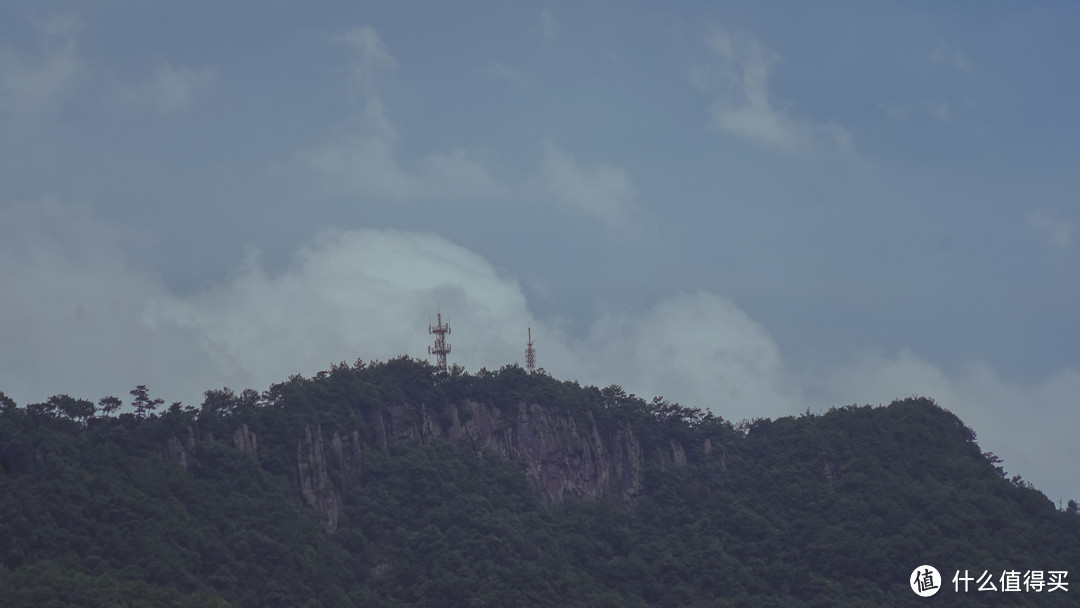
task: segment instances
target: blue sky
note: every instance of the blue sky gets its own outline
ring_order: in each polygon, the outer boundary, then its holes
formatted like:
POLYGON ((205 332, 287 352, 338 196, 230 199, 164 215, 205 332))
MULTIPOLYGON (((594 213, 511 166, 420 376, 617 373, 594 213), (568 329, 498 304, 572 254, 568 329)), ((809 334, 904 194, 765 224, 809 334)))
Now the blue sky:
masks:
POLYGON ((164 399, 197 403, 207 387, 263 388, 294 373, 311 374, 337 361, 426 355, 428 317, 438 301, 454 326, 451 360, 473 370, 523 360, 525 328, 532 326, 540 365, 554 375, 672 399, 737 420, 926 394, 962 417, 1006 464, 1055 499, 1080 497, 1077 398, 1080 393, 1078 217, 1078 7, 1070 3, 686 3, 677 8, 635 3, 311 3, 131 2, 15 2, 0 5, 0 388, 23 404, 63 392, 94 398, 146 384, 164 399))

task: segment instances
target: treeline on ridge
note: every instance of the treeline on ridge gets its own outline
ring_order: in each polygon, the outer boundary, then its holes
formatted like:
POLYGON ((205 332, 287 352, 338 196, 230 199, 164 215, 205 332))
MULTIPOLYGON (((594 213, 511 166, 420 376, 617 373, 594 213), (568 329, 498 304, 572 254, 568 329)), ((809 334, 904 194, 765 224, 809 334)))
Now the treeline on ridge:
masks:
MULTIPOLYGON (((928 398, 910 398, 885 407, 847 406, 815 414, 734 423, 714 414, 657 398, 647 402, 614 386, 600 389, 509 366, 496 370, 438 372, 426 362, 403 357, 383 362, 342 364, 309 378, 295 376, 264 391, 209 390, 199 408, 154 399, 145 385, 133 389, 129 407, 113 396, 94 401, 62 395, 21 407, 0 393, 0 606, 913 606, 926 602, 909 591, 907 579, 914 566, 930 562, 949 580, 953 571, 1074 570, 1080 565, 1080 520, 1074 500, 1063 511, 1019 477, 1007 478, 997 458, 980 450, 973 430, 928 398), (394 406, 410 415, 421 405, 437 417, 468 400, 508 412, 526 402, 604 429, 632 428, 645 456, 641 491, 628 501, 618 494, 595 500, 546 501, 524 474, 522 463, 451 441, 377 441, 370 414, 394 406), (301 499, 296 480, 298 434, 308 426, 367 434, 360 467, 350 479, 330 479, 341 492, 341 520, 332 533, 301 499), (191 435, 197 446, 186 469, 166 457, 169 440, 191 435), (651 456, 674 442, 686 448, 684 467, 651 456), (232 436, 244 424, 259 439, 257 452, 238 449, 232 436)), ((960 593, 948 599, 952 605, 1070 606, 1080 589, 1054 593, 960 593)))

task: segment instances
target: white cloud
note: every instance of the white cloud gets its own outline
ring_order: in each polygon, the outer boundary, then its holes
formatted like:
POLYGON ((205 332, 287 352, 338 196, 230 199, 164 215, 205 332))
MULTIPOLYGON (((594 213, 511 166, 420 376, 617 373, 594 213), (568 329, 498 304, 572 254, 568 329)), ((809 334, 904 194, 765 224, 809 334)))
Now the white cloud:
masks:
POLYGON ((374 95, 376 87, 376 80, 380 72, 391 71, 395 70, 397 65, 396 61, 380 38, 376 30, 368 25, 351 29, 334 40, 351 47, 355 50, 351 68, 351 82, 356 92, 361 96, 374 95))
POLYGON ((297 154, 299 163, 319 176, 322 185, 332 191, 359 194, 383 199, 400 200, 415 197, 422 188, 416 183, 416 179, 400 167, 394 149, 396 134, 377 91, 376 82, 379 72, 396 70, 396 62, 373 28, 366 26, 352 29, 333 40, 351 48, 353 52, 349 78, 349 96, 362 107, 342 132, 297 154))
MULTIPOLYGON (((501 278, 484 259, 435 235, 385 231, 324 232, 296 254, 290 269, 274 277, 266 273, 253 255, 221 285, 197 294, 180 295, 168 291, 157 278, 133 270, 116 250, 94 244, 84 251, 63 251, 52 245, 32 255, 0 255, 0 278, 6 287, 0 299, 0 331, 6 347, 0 354, 0 390, 24 403, 62 392, 95 397, 113 393, 123 396, 135 384, 146 384, 163 397, 197 403, 204 389, 222 386, 264 388, 297 372, 308 374, 327 368, 334 361, 426 354, 428 317, 438 302, 463 342, 454 344, 453 360, 471 367, 496 367, 517 359, 526 326, 549 338, 555 334, 529 315, 517 282, 501 278)), ((553 342, 547 349, 552 359, 567 360, 553 342)))
POLYGON ((337 134, 297 154, 299 164, 317 175, 321 186, 333 192, 356 194, 383 200, 398 201, 433 198, 470 198, 489 199, 499 194, 502 189, 479 151, 460 148, 423 155, 416 168, 404 166, 396 149, 396 133, 378 93, 377 76, 382 72, 395 70, 397 63, 372 27, 359 27, 334 40, 350 46, 354 51, 350 80, 350 93, 361 105, 359 113, 337 134))
POLYGON ((884 403, 916 393, 933 397, 979 433, 981 446, 1004 458, 1009 472, 1021 474, 1053 497, 1080 497, 1080 477, 1074 469, 1078 448, 1070 434, 1080 423, 1080 414, 1071 407, 1080 388, 1080 374, 1067 369, 1034 386, 1003 382, 989 367, 978 363, 953 376, 911 353, 865 357, 810 376, 786 368, 779 347, 765 329, 729 300, 704 292, 672 296, 644 311, 620 311, 600 316, 582 338, 569 337, 557 329, 558 322, 534 318, 518 282, 500 275, 486 259, 435 234, 372 230, 322 233, 297 253, 287 270, 271 276, 253 255, 216 287, 186 295, 173 293, 154 275, 132 269, 118 247, 120 231, 58 205, 7 206, 0 215, 0 333, 0 389, 23 404, 58 392, 94 398, 109 394, 124 396, 134 385, 145 384, 164 399, 198 403, 203 390, 222 386, 262 389, 295 373, 312 374, 335 362, 403 355, 426 356, 428 319, 438 302, 453 328, 451 361, 473 370, 522 361, 526 327, 532 326, 540 365, 556 376, 603 386, 615 383, 646 398, 659 394, 688 406, 705 407, 728 419, 771 417, 848 403, 884 403))
POLYGON ((49 19, 39 24, 37 42, 41 49, 36 53, 28 53, 6 48, 0 48, 0 111, 6 112, 22 124, 35 123, 60 106, 73 95, 79 84, 89 78, 90 70, 86 61, 76 50, 76 35, 79 25, 78 20, 70 16, 61 16, 49 19))
MULTIPOLYGON (((556 203, 593 217, 609 228, 623 232, 632 225, 633 216, 639 212, 636 189, 629 174, 621 168, 603 162, 583 163, 551 142, 544 142, 539 163, 532 172, 514 179, 496 173, 482 149, 459 148, 422 154, 411 166, 397 148, 393 125, 386 116, 375 82, 376 72, 394 68, 396 63, 372 28, 356 28, 340 40, 357 50, 353 77, 363 102, 362 111, 337 134, 297 153, 297 163, 318 178, 318 188, 337 193, 352 194, 381 201, 403 202, 433 200, 453 202, 523 201, 536 204, 556 203)), ((518 78, 517 72, 495 67, 494 76, 502 78, 518 78)))
POLYGON ((67 234, 111 234, 111 229, 83 216, 52 237, 39 236, 66 210, 51 205, 47 210, 4 214, 6 225, 40 247, 33 255, 0 255, 0 278, 7 288, 0 300, 0 331, 6 346, 0 357, 0 389, 23 403, 61 392, 95 397, 122 394, 137 384, 146 384, 165 398, 198 402, 204 389, 222 386, 264 388, 295 373, 313 374, 335 361, 394 357, 399 354, 425 355, 430 339, 425 326, 438 301, 453 327, 451 360, 473 370, 522 360, 526 328, 532 326, 540 365, 555 375, 599 384, 618 383, 640 395, 661 394, 689 405, 706 405, 731 418, 771 415, 798 410, 797 397, 779 388, 784 382, 778 349, 762 328, 729 301, 706 293, 677 296, 639 314, 611 314, 598 319, 583 339, 569 339, 552 323, 532 316, 519 283, 499 275, 490 262, 434 234, 369 230, 322 233, 297 253, 287 271, 269 276, 253 254, 221 284, 196 294, 173 294, 154 276, 134 271, 108 239, 91 238, 62 250, 67 234))
POLYGON ((486 200, 498 198, 505 193, 506 186, 500 183, 494 175, 483 153, 478 151, 459 148, 447 152, 433 153, 424 157, 419 179, 426 196, 468 197, 486 200))
POLYGON ((541 187, 541 196, 550 196, 558 202, 581 210, 597 218, 610 228, 623 229, 629 226, 630 216, 637 211, 637 191, 628 173, 621 168, 605 163, 583 164, 549 140, 543 144, 543 152, 538 175, 541 187))
POLYGON ((10 204, 0 210, 0 282, 5 286, 0 298, 0 337, 6 348, 0 350, 0 390, 22 401, 43 399, 43 391, 97 396, 120 391, 114 382, 120 377, 124 383, 153 372, 156 379, 169 369, 166 360, 178 355, 175 384, 200 363, 183 349, 176 351, 170 334, 150 332, 139 321, 145 302, 167 295, 160 282, 125 265, 119 255, 120 232, 77 210, 52 203, 10 204))
POLYGON ((146 317, 157 323, 188 328, 199 338, 202 347, 226 374, 242 377, 263 385, 299 370, 309 373, 325 367, 332 361, 426 353, 427 319, 439 301, 456 334, 468 336, 466 342, 454 344, 454 361, 493 365, 500 364, 492 355, 511 356, 511 333, 528 322, 524 299, 515 283, 501 279, 484 259, 435 235, 385 231, 326 232, 297 254, 291 270, 277 277, 267 276, 253 260, 227 284, 195 297, 157 302, 146 317))
POLYGON ((214 81, 215 77, 213 70, 209 68, 196 69, 184 66, 174 66, 164 62, 156 69, 151 85, 151 89, 160 109, 164 111, 172 111, 184 109, 188 107, 196 92, 209 86, 214 81))
POLYGON ((828 369, 800 372, 785 367, 779 348, 764 328, 727 299, 705 292, 673 296, 644 312, 605 315, 594 323, 587 339, 572 346, 590 383, 619 383, 629 391, 647 397, 659 395, 686 405, 706 408, 730 420, 797 414, 809 407, 814 410, 853 403, 885 404, 917 394, 930 397, 955 414, 978 433, 981 448, 1003 457, 1008 473, 1021 475, 1054 500, 1080 497, 1080 476, 1072 465, 1080 455, 1072 430, 1080 426, 1080 413, 1072 405, 1080 389, 1080 372, 1064 369, 1035 384, 1006 383, 985 363, 973 362, 961 373, 949 374, 907 350, 889 356, 868 354, 828 369))
POLYGON ((399 201, 439 198, 445 200, 473 199, 488 200, 499 196, 503 188, 492 173, 480 152, 460 148, 426 155, 415 169, 402 167, 392 142, 380 137, 348 134, 324 142, 298 154, 300 164, 318 175, 322 187, 334 192, 356 194, 380 200, 399 201))
POLYGON ((966 53, 956 49, 952 49, 943 42, 939 41, 931 54, 931 59, 934 63, 948 66, 961 72, 970 73, 972 70, 972 65, 970 60, 966 53))
POLYGON ((431 201, 481 203, 494 201, 512 204, 558 205, 593 218, 607 228, 622 233, 632 228, 641 211, 632 177, 624 170, 605 162, 583 163, 550 141, 544 143, 538 164, 530 174, 514 179, 496 173, 482 150, 459 149, 425 154, 414 167, 404 166, 392 142, 380 137, 348 133, 325 141, 298 154, 297 159, 300 165, 318 177, 320 188, 337 193, 354 194, 378 201, 399 202, 431 201))
POLYGON ((777 345, 762 328, 729 300, 707 293, 676 295, 641 314, 608 314, 596 321, 583 348, 583 357, 597 382, 611 382, 621 379, 625 388, 643 396, 661 395, 685 405, 706 408, 733 420, 789 414, 800 411, 801 397, 788 385, 777 345))
POLYGON ((1029 214, 1026 220, 1026 225, 1028 229, 1046 240, 1048 244, 1058 249, 1068 249, 1071 245, 1074 226, 1071 222, 1061 217, 1057 212, 1046 209, 1037 209, 1029 214))
POLYGON ((345 34, 334 40, 352 48, 353 52, 349 82, 349 93, 354 102, 361 103, 363 126, 376 136, 390 141, 395 137, 395 133, 386 115, 382 101, 377 92, 377 79, 381 73, 395 71, 397 63, 374 29, 368 26, 351 29, 345 34))
POLYGON ((753 38, 745 35, 733 35, 718 29, 711 32, 705 43, 716 59, 716 65, 691 71, 691 81, 700 88, 718 95, 711 107, 709 126, 756 143, 790 152, 804 151, 819 144, 844 148, 850 145, 850 135, 843 127, 796 119, 770 99, 769 79, 772 66, 781 58, 753 38))
POLYGON ((546 7, 541 11, 540 18, 540 22, 539 26, 541 31, 542 41, 545 46, 551 44, 558 35, 561 27, 555 19, 550 9, 546 7))
POLYGON ((413 178, 399 166, 391 143, 382 137, 367 137, 349 134, 329 140, 298 154, 300 164, 318 175, 321 186, 331 191, 358 194, 368 197, 395 200, 408 199, 416 195, 419 189, 413 178))

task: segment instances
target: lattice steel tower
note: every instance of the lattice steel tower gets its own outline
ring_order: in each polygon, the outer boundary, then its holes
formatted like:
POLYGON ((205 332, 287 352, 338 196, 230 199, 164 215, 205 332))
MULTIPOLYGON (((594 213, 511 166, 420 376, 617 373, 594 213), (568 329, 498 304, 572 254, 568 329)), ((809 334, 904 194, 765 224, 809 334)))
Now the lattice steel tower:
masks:
POLYGON ((528 339, 526 351, 526 368, 529 372, 533 372, 535 369, 535 355, 534 344, 531 338, 531 327, 528 328, 528 339))
POLYGON ((436 335, 434 347, 428 346, 429 355, 433 354, 436 355, 436 367, 445 372, 448 369, 446 357, 451 351, 451 345, 446 342, 446 335, 451 334, 449 323, 443 324, 441 320, 441 309, 437 313, 437 325, 431 326, 429 317, 429 334, 436 335))

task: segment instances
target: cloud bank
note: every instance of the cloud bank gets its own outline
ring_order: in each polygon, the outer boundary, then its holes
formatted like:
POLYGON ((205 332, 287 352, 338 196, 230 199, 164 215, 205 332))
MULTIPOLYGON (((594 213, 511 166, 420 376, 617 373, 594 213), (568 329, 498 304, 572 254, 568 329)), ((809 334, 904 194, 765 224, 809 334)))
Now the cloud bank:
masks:
POLYGON ((691 80, 697 87, 717 95, 710 108, 708 126, 754 143, 788 152, 803 152, 820 145, 844 148, 850 147, 850 134, 842 127, 830 124, 820 124, 793 116, 788 110, 771 99, 769 85, 771 70, 780 57, 751 36, 733 34, 715 28, 705 41, 714 61, 711 65, 692 70, 691 80))
POLYGON ((71 16, 57 16, 37 24, 37 39, 39 50, 35 53, 20 52, 0 46, 0 112, 6 113, 21 125, 35 124, 50 113, 55 111, 68 100, 80 84, 90 77, 90 65, 77 49, 79 21, 71 16))
MULTIPOLYGON (((619 167, 608 163, 581 161, 552 141, 543 141, 536 165, 522 175, 508 176, 497 170, 481 150, 461 148, 428 152, 411 164, 397 148, 395 129, 378 94, 377 77, 396 68, 397 63, 373 28, 355 28, 335 40, 348 46, 352 55, 349 83, 351 96, 358 106, 352 118, 336 132, 297 154, 296 163, 302 172, 314 176, 320 189, 337 194, 353 195, 377 202, 400 203, 438 199, 442 200, 553 205, 579 212, 611 229, 625 234, 630 227, 632 217, 640 212, 636 188, 630 175, 619 167)), ((508 74, 520 75, 496 63, 496 77, 509 78, 508 74)))
POLYGON ((706 292, 675 294, 646 309, 614 312, 596 319, 584 335, 566 336, 554 324, 532 315, 520 285, 479 255, 434 234, 380 230, 332 231, 319 234, 293 255, 291 266, 276 275, 266 273, 254 252, 214 287, 192 294, 171 293, 155 275, 133 269, 112 239, 118 232, 87 217, 46 205, 7 207, 0 216, 5 236, 0 254, 0 341, 0 389, 23 404, 62 392, 94 399, 109 394, 124 396, 133 385, 146 384, 161 398, 199 404, 203 390, 224 386, 262 390, 294 373, 309 375, 340 361, 384 359, 402 354, 426 356, 428 320, 438 304, 453 327, 451 360, 473 371, 522 361, 526 328, 532 326, 540 365, 555 376, 603 386, 615 383, 646 398, 657 395, 733 419, 779 416, 851 403, 883 403, 913 394, 932 396, 979 432, 983 447, 1003 457, 1010 472, 1019 473, 1055 498, 1080 495, 1080 476, 1075 471, 1076 445, 1067 434, 1080 423, 1077 413, 1047 417, 1080 392, 1080 374, 1066 369, 1035 386, 1012 385, 978 362, 954 378, 912 353, 866 357, 810 377, 786 367, 779 347, 764 328, 728 299, 706 292))

